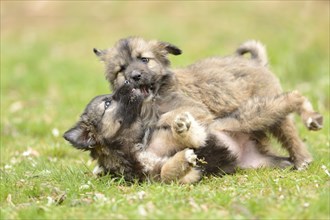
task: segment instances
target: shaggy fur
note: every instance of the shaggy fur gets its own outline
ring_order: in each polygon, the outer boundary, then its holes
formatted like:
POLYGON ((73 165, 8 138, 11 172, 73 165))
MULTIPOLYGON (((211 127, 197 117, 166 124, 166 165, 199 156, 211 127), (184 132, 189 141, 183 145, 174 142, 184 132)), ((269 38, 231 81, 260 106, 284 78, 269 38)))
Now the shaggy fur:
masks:
MULTIPOLYGON (((149 41, 136 37, 119 40, 112 48, 105 50, 94 49, 95 54, 106 64, 106 77, 115 90, 127 79, 145 95, 145 101, 141 110, 149 115, 154 113, 149 106, 157 105, 159 115, 165 113, 169 116, 162 119, 162 126, 168 126, 178 114, 189 111, 198 122, 209 125, 214 117, 224 118, 229 115, 233 116, 237 109, 254 100, 266 100, 270 103, 273 98, 282 94, 282 90, 279 81, 268 69, 266 51, 261 43, 254 41, 249 41, 241 45, 233 56, 207 58, 184 68, 173 70, 168 69, 170 63, 167 58, 167 54, 180 55, 182 50, 172 44, 153 40, 149 41), (251 53, 251 59, 247 59, 241 56, 247 52, 251 53)), ((272 134, 288 151, 291 159, 298 170, 307 166, 313 159, 303 143, 298 136, 296 129, 291 119, 284 114, 281 120, 277 120, 276 126, 269 127, 265 130, 252 131, 259 144, 260 151, 267 151, 269 139, 268 135, 272 134)), ((314 112, 311 107, 306 114, 299 110, 305 123, 310 130, 319 130, 322 126, 322 116, 314 112)), ((257 124, 268 124, 261 120, 266 120, 275 112, 269 111, 263 111, 265 114, 257 124)), ((221 129, 221 123, 215 122, 216 126, 210 126, 216 130, 209 133, 215 133, 221 129)), ((312 106, 307 102, 305 109, 312 106)), ((248 108, 246 114, 251 115, 248 108)), ((258 110, 255 116, 259 116, 258 110)))
POLYGON ((130 86, 124 85, 112 95, 103 95, 95 97, 86 107, 79 120, 74 127, 65 132, 64 138, 77 148, 85 151, 89 151, 92 158, 97 160, 99 165, 104 171, 113 175, 120 176, 124 175, 127 179, 132 180, 136 178, 143 178, 142 167, 136 156, 132 143, 139 143, 145 134, 145 129, 142 122, 139 119, 139 114, 143 100, 137 91, 132 90, 130 86))

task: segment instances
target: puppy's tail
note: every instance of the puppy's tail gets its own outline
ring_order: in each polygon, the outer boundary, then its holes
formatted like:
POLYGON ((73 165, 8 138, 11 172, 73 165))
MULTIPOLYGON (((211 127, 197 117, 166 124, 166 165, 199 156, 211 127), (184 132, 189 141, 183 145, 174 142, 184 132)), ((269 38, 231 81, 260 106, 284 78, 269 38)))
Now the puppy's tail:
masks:
POLYGON ((267 66, 268 62, 267 53, 264 45, 258 41, 254 40, 249 40, 240 45, 236 52, 237 55, 241 56, 247 53, 250 53, 252 59, 257 61, 260 65, 265 66, 267 66))

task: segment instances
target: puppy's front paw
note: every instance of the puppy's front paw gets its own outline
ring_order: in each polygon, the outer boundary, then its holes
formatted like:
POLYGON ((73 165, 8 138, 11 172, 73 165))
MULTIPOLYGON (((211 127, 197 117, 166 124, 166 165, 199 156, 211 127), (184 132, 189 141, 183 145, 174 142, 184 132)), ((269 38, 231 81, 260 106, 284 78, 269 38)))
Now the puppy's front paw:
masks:
POLYGON ((297 170, 299 170, 299 171, 307 169, 309 165, 313 160, 312 157, 306 156, 305 158, 301 159, 297 159, 293 160, 294 164, 294 168, 297 170))
POLYGON ((188 112, 187 112, 180 114, 175 118, 173 126, 176 133, 181 134, 188 131, 191 125, 191 117, 188 112))
POLYGON ((194 166, 196 166, 197 160, 197 156, 192 149, 187 149, 185 152, 185 157, 186 161, 194 166))

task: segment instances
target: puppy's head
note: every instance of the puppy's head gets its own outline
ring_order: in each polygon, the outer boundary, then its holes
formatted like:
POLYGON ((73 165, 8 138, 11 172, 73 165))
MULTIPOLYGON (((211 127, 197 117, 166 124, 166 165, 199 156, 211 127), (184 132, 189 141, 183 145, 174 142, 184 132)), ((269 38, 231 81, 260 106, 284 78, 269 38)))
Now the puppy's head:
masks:
POLYGON ((147 41, 141 38, 135 37, 130 37, 118 41, 112 48, 105 50, 94 49, 94 53, 103 61, 105 62, 106 68, 106 78, 116 90, 127 80, 131 82, 135 88, 140 89, 142 93, 146 93, 153 88, 149 88, 153 75, 160 75, 165 74, 170 63, 167 57, 168 54, 178 55, 181 54, 181 50, 177 47, 169 43, 156 41, 147 41))
POLYGON ((143 97, 139 90, 134 89, 130 83, 126 82, 113 94, 98 96, 91 100, 85 109, 79 120, 74 127, 64 133, 63 137, 75 147, 84 150, 90 150, 97 146, 105 146, 114 141, 117 137, 121 137, 123 132, 126 132, 130 126, 135 123, 138 119, 141 108, 143 97))

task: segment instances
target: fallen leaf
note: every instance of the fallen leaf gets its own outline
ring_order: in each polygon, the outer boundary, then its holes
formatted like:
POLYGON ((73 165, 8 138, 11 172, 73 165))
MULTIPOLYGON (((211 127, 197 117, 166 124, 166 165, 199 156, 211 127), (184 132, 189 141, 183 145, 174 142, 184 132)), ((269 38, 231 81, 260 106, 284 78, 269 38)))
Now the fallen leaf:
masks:
POLYGON ((66 198, 67 197, 65 192, 61 194, 55 199, 55 204, 57 205, 61 205, 66 198))
POLYGON ((12 166, 10 165, 6 165, 5 164, 4 169, 8 170, 12 169, 12 166))
POLYGON ((7 203, 12 206, 15 207, 15 205, 12 201, 12 197, 11 194, 8 194, 7 198, 6 199, 7 203))
POLYGON ((146 194, 144 191, 141 191, 137 193, 137 197, 139 200, 143 200, 145 198, 146 194))
POLYGON ((49 206, 55 203, 55 202, 52 197, 48 196, 47 199, 47 206, 49 206))
POLYGON ((80 190, 89 189, 91 187, 89 185, 85 184, 83 186, 82 184, 79 188, 80 190))
POLYGON ((108 200, 105 196, 104 194, 100 193, 94 193, 94 200, 96 201, 100 201, 104 202, 108 200))
POLYGON ((39 155, 39 152, 29 147, 28 150, 23 152, 22 155, 22 156, 27 157, 31 156, 35 157, 39 157, 40 153, 39 155))
POLYGON ((143 205, 139 205, 141 206, 138 206, 138 213, 142 216, 146 216, 147 214, 147 212, 143 205))
POLYGON ((328 176, 330 177, 330 172, 328 171, 326 166, 324 165, 321 166, 321 167, 328 176))

